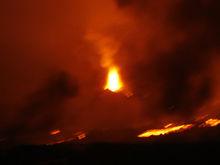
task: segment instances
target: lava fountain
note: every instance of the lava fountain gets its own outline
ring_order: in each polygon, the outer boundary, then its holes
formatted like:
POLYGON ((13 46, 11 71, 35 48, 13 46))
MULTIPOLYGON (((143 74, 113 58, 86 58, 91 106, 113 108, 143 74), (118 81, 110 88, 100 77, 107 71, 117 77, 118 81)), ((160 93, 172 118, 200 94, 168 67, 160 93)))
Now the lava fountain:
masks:
POLYGON ((119 72, 117 67, 113 66, 115 67, 110 67, 108 72, 107 81, 105 86, 104 89, 107 90, 107 89, 113 92, 117 92, 121 90, 123 86, 123 84, 121 80, 119 72))

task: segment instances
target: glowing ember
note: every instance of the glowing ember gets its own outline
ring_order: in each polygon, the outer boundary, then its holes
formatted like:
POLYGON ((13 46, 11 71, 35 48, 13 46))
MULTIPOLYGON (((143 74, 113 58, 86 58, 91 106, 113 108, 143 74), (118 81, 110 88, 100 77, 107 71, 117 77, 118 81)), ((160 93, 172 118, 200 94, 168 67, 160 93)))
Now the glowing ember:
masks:
POLYGON ((62 131, 58 130, 54 130, 50 132, 50 135, 55 135, 60 133, 62 131))
POLYGON ((164 128, 168 128, 172 126, 173 124, 174 123, 169 123, 171 124, 166 124, 168 125, 164 126, 164 128))
POLYGON ((115 67, 111 67, 109 70, 108 74, 107 81, 106 85, 104 89, 106 90, 107 89, 113 92, 118 92, 123 86, 123 84, 120 78, 120 76, 117 68, 115 67))
POLYGON ((203 126, 209 126, 213 127, 219 125, 220 124, 220 120, 218 119, 210 119, 206 121, 205 122, 203 126))
POLYGON ((191 124, 185 124, 187 125, 182 125, 171 127, 164 126, 168 128, 159 129, 155 129, 149 130, 137 136, 141 138, 145 137, 156 136, 158 136, 163 135, 175 132, 179 132, 190 128, 194 125, 191 124))
POLYGON ((79 135, 78 136, 79 141, 80 140, 85 138, 86 136, 84 133, 79 135))
POLYGON ((86 133, 82 132, 78 132, 74 135, 76 135, 78 140, 82 140, 82 139, 86 138, 86 133))

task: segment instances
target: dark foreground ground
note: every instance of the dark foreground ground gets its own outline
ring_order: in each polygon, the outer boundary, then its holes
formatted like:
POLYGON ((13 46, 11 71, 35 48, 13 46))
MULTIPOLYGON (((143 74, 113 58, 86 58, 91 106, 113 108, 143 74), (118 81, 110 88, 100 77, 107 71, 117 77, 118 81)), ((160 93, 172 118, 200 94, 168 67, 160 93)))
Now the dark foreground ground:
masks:
POLYGON ((10 151, 6 152, 1 155, 1 164, 128 164, 126 163, 132 164, 171 163, 179 164, 184 163, 188 164, 192 161, 197 163, 207 161, 209 165, 215 162, 219 165, 220 159, 219 144, 202 144, 162 144, 158 145, 144 144, 96 144, 84 146, 63 145, 53 146, 23 146, 17 147, 10 151))
POLYGON ((85 142, 69 142, 53 145, 19 145, 2 149, 0 151, 0 164, 103 164, 101 165, 110 164, 153 164, 157 163, 164 164, 170 163, 181 164, 198 164, 202 163, 213 164, 220 164, 220 128, 210 128, 212 129, 192 130, 185 132, 170 135, 139 140, 135 139, 129 142, 124 143, 120 142, 104 142, 94 143, 83 141, 85 142))

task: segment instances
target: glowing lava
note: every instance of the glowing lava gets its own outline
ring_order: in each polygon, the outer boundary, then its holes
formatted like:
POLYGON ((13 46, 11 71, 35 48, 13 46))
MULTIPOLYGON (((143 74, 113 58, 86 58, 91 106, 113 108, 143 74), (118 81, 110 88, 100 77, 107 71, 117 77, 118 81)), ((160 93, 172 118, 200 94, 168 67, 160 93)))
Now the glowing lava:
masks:
POLYGON ((84 132, 78 132, 75 134, 78 140, 82 140, 82 139, 86 138, 86 133, 84 132))
POLYGON ((218 119, 210 119, 206 121, 205 122, 203 126, 208 126, 212 127, 216 126, 220 124, 220 120, 218 119))
POLYGON ((166 128, 160 129, 155 129, 149 130, 137 136, 141 138, 153 136, 158 136, 167 134, 175 132, 179 132, 190 128, 194 125, 190 124, 185 124, 187 125, 182 125, 171 127, 167 127, 166 125, 166 128))
POLYGON ((123 84, 120 77, 117 67, 111 67, 109 70, 107 80, 107 82, 104 88, 105 90, 107 89, 113 92, 117 92, 121 90, 123 86, 123 84))
POLYGON ((57 129, 58 130, 54 130, 50 132, 50 135, 54 135, 62 133, 61 132, 61 131, 57 129))

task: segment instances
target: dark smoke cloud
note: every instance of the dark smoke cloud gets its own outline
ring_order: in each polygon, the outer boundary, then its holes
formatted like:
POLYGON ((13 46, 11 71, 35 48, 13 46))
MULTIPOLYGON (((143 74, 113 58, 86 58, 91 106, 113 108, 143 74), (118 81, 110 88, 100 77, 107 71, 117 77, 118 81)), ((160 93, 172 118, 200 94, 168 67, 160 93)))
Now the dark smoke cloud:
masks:
POLYGON ((117 0, 117 4, 119 7, 123 7, 131 4, 132 2, 132 0, 117 0))
MULTIPOLYGON (((149 112, 158 115, 164 114, 177 115, 183 118, 194 118, 194 114, 198 109, 209 101, 213 96, 215 89, 213 85, 213 76, 210 70, 213 60, 218 60, 217 55, 212 52, 219 49, 219 42, 220 34, 218 17, 220 16, 219 7, 219 1, 215 0, 209 1, 202 0, 190 1, 152 1, 136 0, 138 1, 126 0, 118 0, 117 3, 120 9, 133 13, 138 21, 140 36, 147 34, 145 38, 140 38, 140 42, 144 42, 145 46, 141 47, 141 51, 134 47, 134 54, 142 54, 141 60, 134 63, 130 60, 130 64, 124 64, 130 68, 130 76, 133 82, 133 87, 146 102, 146 110, 155 109, 149 112)), ((129 44, 123 48, 122 52, 127 49, 131 48, 131 39, 125 44, 129 44)))
POLYGON ((56 74, 49 79, 47 83, 40 89, 32 94, 28 99, 24 106, 20 111, 19 115, 15 119, 11 126, 4 131, 5 136, 9 136, 11 138, 15 138, 20 135, 27 134, 34 134, 40 132, 45 132, 47 133, 57 127, 63 127, 58 123, 63 119, 65 112, 63 105, 70 99, 76 97, 79 91, 77 82, 66 73, 62 72, 56 74))

